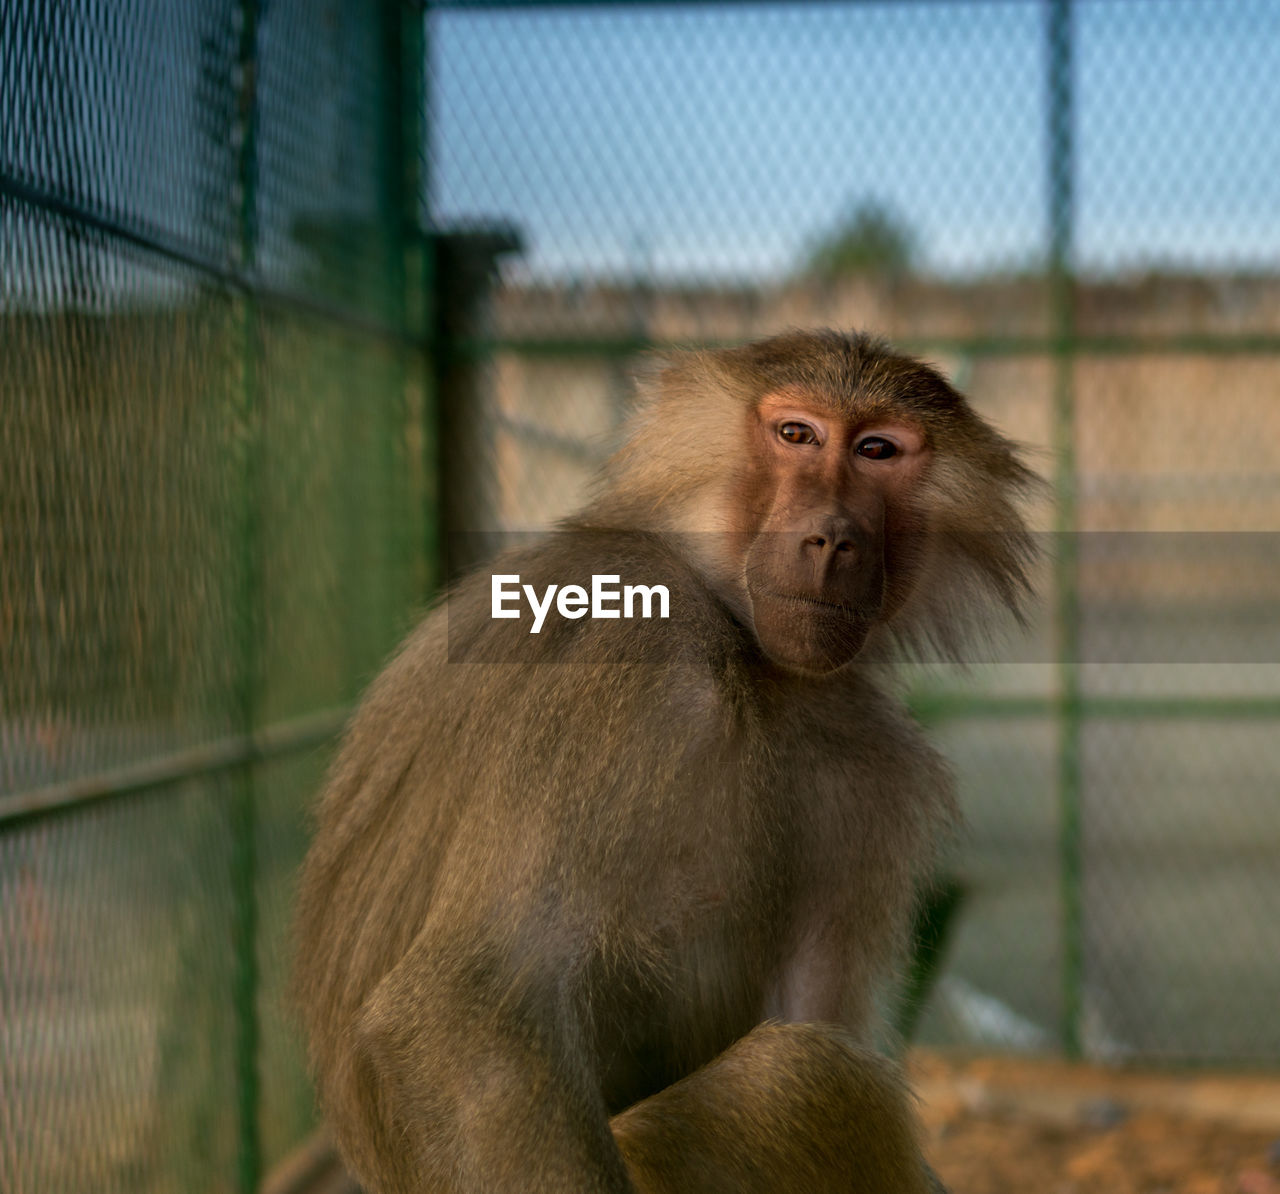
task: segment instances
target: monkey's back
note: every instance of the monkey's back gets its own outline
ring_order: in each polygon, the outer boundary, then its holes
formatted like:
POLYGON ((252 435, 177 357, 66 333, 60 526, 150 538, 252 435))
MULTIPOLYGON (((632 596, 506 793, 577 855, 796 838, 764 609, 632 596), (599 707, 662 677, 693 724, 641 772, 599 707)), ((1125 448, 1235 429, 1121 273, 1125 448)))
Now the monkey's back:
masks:
MULTIPOLYGON (((744 635, 693 572, 653 536, 577 531, 505 557, 459 585, 413 632, 365 696, 349 727, 318 808, 315 839, 303 869, 296 926, 296 989, 323 1090, 328 1072, 345 1072, 352 1024, 370 993, 431 919, 509 919, 517 902, 532 915, 542 900, 555 899, 588 950, 625 921, 629 927, 628 957, 608 963, 643 970, 684 926, 654 923, 653 908, 678 921, 706 892, 670 890, 672 868, 652 861, 739 855, 724 839, 739 838, 748 854, 759 851, 764 828, 742 798, 742 754, 756 714, 741 669, 744 635), (549 620, 539 635, 528 634, 529 621, 494 620, 490 611, 489 571, 516 574, 535 587, 584 581, 584 561, 593 572, 671 589, 670 619, 549 620), (583 891, 592 891, 591 906, 573 907, 583 891), (675 796, 699 790, 698 804, 675 796), (519 843, 504 829, 521 825, 519 843)), ((717 899, 739 881, 729 874, 712 884, 717 899)))

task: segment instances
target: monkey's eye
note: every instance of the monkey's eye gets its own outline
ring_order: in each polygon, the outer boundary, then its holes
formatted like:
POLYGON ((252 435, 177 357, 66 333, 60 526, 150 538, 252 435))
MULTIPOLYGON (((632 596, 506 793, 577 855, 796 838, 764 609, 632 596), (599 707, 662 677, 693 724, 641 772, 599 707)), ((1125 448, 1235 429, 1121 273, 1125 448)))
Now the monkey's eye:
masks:
POLYGON ((889 459, 898 453, 898 446, 885 438, 874 436, 869 436, 858 443, 856 449, 857 453, 865 458, 875 460, 889 459))
POLYGON ((779 426, 778 431, 780 438, 789 443, 798 444, 814 444, 818 442, 817 436, 813 429, 804 423, 796 422, 785 422, 779 426))

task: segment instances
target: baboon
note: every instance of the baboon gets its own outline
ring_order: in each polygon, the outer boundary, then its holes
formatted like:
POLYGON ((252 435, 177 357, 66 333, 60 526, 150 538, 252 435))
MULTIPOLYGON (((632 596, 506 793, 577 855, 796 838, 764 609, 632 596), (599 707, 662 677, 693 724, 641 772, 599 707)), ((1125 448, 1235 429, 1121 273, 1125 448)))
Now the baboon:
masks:
POLYGON ((935 370, 862 334, 792 332, 742 347, 671 355, 644 380, 624 444, 604 467, 594 501, 538 545, 517 549, 460 582, 409 638, 363 699, 332 771, 299 892, 297 986, 323 1109, 348 1164, 372 1194, 548 1192, 915 1194, 936 1187, 919 1151, 909 1096, 892 1064, 872 1050, 876 998, 907 932, 916 891, 955 812, 948 770, 894 697, 887 667, 906 647, 955 650, 968 626, 994 606, 1017 610, 1027 593, 1031 543, 1015 501, 1034 481, 1014 450, 935 370), (534 594, 600 576, 669 590, 668 617, 548 616, 535 635, 529 617, 494 617, 494 576, 519 577, 534 594))

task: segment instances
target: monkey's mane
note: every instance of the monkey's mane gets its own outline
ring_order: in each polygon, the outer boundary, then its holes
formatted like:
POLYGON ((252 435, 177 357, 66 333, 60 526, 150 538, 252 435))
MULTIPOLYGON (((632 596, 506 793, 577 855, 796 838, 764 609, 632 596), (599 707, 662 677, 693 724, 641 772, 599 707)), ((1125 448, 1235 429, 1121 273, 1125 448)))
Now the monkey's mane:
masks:
POLYGON ((1027 499, 1044 491, 1044 482, 1023 463, 1018 447, 981 418, 936 368, 911 356, 894 352, 882 340, 863 333, 795 330, 739 347, 660 354, 647 358, 637 375, 637 400, 621 445, 601 469, 589 523, 679 536, 699 542, 693 553, 712 586, 740 581, 708 545, 732 523, 730 504, 738 500, 750 453, 744 439, 750 414, 767 393, 790 389, 842 415, 907 417, 919 424, 934 455, 919 488, 917 504, 927 516, 923 562, 910 595, 889 621, 874 631, 862 656, 868 662, 900 657, 961 661, 974 643, 992 634, 991 606, 1007 610, 1019 624, 1032 591, 1030 575, 1039 552, 1019 510, 1027 499))

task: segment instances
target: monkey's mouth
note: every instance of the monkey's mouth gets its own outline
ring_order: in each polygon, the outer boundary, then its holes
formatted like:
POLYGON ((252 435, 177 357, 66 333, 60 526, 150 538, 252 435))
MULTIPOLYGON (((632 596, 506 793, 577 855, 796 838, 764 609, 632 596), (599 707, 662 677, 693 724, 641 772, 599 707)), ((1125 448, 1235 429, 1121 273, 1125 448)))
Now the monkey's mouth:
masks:
POLYGON ((857 656, 861 650, 874 618, 872 613, 851 603, 809 593, 767 589, 752 593, 752 610, 755 635, 766 656, 790 670, 816 675, 834 671, 857 656))
POLYGON ((864 615, 851 604, 805 594, 771 591, 761 591, 756 597, 792 605, 808 612, 818 612, 828 616, 838 616, 854 621, 862 620, 864 615))

